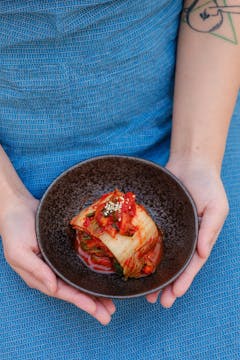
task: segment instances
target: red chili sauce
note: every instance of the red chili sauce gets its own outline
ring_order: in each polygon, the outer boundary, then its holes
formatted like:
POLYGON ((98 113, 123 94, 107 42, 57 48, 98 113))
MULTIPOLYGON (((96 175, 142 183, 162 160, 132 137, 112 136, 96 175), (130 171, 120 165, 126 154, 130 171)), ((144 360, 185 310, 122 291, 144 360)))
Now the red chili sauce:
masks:
MULTIPOLYGON (((94 225, 98 227, 98 233, 107 232, 113 239, 118 234, 132 237, 137 230, 137 227, 132 224, 132 220, 136 214, 136 210, 135 195, 128 191, 125 195, 117 190, 115 190, 109 199, 109 193, 103 195, 93 209, 93 211, 86 214, 84 221, 82 230, 76 230, 76 237, 74 245, 75 249, 83 261, 88 267, 97 272, 110 274, 115 272, 120 273, 122 272, 122 268, 108 248, 96 237, 91 234, 89 229, 94 225), (108 201, 104 201, 107 197, 108 201)), ((138 251, 137 256, 144 265, 141 272, 141 276, 145 276, 151 274, 154 270, 156 266, 160 261, 162 253, 161 238, 161 232, 159 232, 159 238, 156 244, 156 239, 152 239, 143 248, 138 251)), ((126 261, 124 265, 127 265, 130 269, 134 267, 134 260, 131 258, 126 261)))

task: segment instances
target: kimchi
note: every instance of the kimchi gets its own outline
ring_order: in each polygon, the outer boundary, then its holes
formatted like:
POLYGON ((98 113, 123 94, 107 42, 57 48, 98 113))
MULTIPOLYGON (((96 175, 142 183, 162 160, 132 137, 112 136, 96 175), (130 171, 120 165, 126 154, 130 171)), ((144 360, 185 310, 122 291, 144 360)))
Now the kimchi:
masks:
POLYGON ((162 257, 163 249, 163 237, 162 232, 157 226, 144 207, 136 203, 135 195, 131 192, 123 193, 117 189, 112 192, 105 194, 91 205, 83 210, 71 220, 70 224, 76 231, 76 235, 74 243, 75 250, 87 266, 89 266, 92 270, 104 273, 115 273, 122 274, 125 279, 130 278, 137 278, 149 275, 154 272, 162 257))

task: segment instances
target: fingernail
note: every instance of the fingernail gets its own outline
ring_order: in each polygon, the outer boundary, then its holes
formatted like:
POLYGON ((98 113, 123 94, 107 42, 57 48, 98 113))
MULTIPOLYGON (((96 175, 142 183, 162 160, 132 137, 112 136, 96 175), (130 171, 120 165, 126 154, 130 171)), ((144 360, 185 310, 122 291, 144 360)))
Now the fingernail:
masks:
POLYGON ((109 317, 109 319, 104 320, 100 321, 102 325, 106 326, 109 325, 110 321, 111 321, 111 317, 109 317))
POLYGON ((111 311, 111 315, 115 313, 116 311, 116 307, 113 303, 112 306, 111 311))
POLYGON ((147 301, 152 304, 155 304, 157 300, 157 298, 148 298, 147 301))
POLYGON ((166 309, 170 309, 173 305, 175 303, 175 299, 173 302, 166 304, 160 304, 166 309))

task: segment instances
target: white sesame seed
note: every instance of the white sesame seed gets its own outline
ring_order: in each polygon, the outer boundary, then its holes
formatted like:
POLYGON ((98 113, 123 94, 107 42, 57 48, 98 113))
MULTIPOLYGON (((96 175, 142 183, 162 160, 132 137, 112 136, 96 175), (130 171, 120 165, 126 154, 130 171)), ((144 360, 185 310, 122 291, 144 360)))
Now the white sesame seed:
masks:
POLYGON ((104 210, 103 208, 103 212, 104 216, 108 216, 111 213, 118 211, 120 211, 122 206, 122 202, 119 202, 115 203, 111 201, 108 201, 105 205, 104 210))

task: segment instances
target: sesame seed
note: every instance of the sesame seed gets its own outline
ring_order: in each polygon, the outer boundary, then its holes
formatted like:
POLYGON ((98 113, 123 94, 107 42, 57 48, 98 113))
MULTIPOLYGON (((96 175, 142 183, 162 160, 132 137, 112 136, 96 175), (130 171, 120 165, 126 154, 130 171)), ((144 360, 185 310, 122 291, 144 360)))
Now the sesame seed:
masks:
POLYGON ((111 201, 108 201, 105 205, 104 210, 103 208, 103 212, 104 216, 107 216, 112 213, 118 211, 120 211, 122 207, 122 202, 119 202, 115 203, 111 201))

